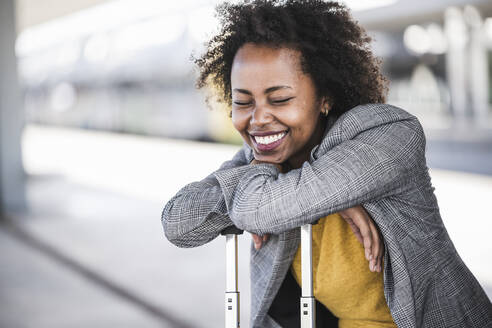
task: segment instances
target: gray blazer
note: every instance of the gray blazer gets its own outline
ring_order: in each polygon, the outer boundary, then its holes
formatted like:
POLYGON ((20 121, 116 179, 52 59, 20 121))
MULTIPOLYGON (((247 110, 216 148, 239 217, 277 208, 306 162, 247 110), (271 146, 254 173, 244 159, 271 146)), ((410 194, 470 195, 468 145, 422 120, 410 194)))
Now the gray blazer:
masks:
POLYGON ((193 182, 183 187, 164 207, 161 218, 166 238, 178 247, 198 247, 216 238, 225 227, 235 224, 238 228, 260 235, 270 233, 270 240, 257 251, 251 243, 251 327, 281 327, 267 313, 269 308, 285 277, 300 243, 300 226, 344 209, 361 204, 376 223, 384 238, 384 296, 397 327, 492 327, 492 304, 476 279, 459 256, 442 221, 425 159, 425 137, 423 129, 417 118, 404 110, 387 104, 369 104, 354 107, 336 119, 329 119, 322 142, 311 151, 309 161, 304 162, 301 168, 282 173, 271 163, 248 165, 254 157, 251 148, 245 143, 232 159, 223 163, 219 169, 200 181, 193 182))

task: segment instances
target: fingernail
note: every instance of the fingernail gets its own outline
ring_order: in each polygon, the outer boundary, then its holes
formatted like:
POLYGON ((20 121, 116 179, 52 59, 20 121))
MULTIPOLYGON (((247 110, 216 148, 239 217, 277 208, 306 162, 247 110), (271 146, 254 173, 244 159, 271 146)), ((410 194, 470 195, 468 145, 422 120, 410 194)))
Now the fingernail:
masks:
POLYGON ((369 256, 369 260, 372 260, 373 259, 373 255, 371 253, 369 256))

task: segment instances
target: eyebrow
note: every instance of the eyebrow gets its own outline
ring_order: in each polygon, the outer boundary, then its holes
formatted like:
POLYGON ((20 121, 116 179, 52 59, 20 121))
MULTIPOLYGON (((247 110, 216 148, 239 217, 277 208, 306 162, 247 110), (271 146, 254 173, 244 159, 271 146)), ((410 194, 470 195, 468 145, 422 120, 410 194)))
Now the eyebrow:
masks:
MULTIPOLYGON (((288 88, 289 89, 293 89, 289 86, 285 86, 281 85, 282 86, 275 86, 268 88, 264 91, 264 94, 268 94, 269 93, 280 89, 284 89, 288 88)), ((248 90, 242 89, 238 89, 236 88, 232 90, 234 91, 250 95, 252 95, 252 93, 248 90)))

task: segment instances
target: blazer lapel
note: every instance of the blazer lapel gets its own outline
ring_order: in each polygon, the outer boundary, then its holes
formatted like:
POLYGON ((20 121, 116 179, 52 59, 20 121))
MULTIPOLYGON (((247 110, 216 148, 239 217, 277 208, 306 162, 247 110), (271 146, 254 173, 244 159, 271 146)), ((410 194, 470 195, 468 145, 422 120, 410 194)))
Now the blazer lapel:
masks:
POLYGON ((263 245, 261 254, 252 247, 251 262, 251 284, 252 290, 260 291, 264 291, 259 300, 254 298, 252 300, 252 305, 251 314, 255 315, 252 319, 252 327, 261 327, 261 324, 269 309, 285 277, 300 244, 300 228, 295 228, 277 235, 272 235, 267 243, 263 245))

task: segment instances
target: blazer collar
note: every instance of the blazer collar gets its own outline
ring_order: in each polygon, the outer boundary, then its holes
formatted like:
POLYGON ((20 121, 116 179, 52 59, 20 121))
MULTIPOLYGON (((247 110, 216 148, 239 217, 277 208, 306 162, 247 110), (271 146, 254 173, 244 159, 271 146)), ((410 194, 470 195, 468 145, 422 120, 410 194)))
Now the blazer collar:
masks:
POLYGON ((329 115, 327 119, 323 136, 321 143, 313 147, 313 148, 310 153, 309 163, 311 163, 319 156, 325 153, 330 147, 329 148, 330 142, 330 137, 331 133, 329 134, 338 118, 332 115, 329 115))

